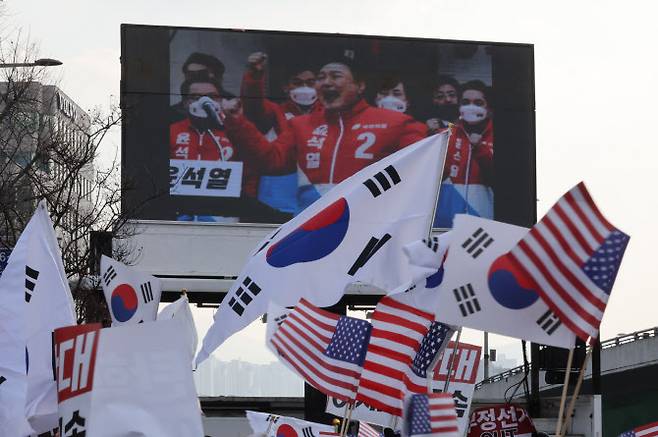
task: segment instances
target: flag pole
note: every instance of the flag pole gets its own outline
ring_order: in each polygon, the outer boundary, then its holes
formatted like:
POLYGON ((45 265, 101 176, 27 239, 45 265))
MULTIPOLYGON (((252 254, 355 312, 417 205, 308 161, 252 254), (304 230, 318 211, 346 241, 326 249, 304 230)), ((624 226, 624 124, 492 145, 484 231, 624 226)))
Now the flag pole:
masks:
POLYGON ((346 434, 349 427, 349 423, 351 419, 352 412, 354 408, 354 404, 350 403, 348 405, 349 407, 347 411, 347 415, 344 420, 343 426, 341 430, 341 437, 345 437, 346 434))
POLYGON ((591 355, 594 345, 592 344, 588 350, 581 367, 576 386, 568 407, 565 419, 559 434, 555 437, 564 437, 571 420, 571 416, 575 407, 575 403, 580 391, 584 378, 585 371, 587 366, 587 362, 591 355))
MULTIPOLYGON (((432 385, 436 368, 439 362, 445 353, 445 348, 441 353, 436 355, 433 361, 428 368, 428 372, 426 376, 427 382, 427 386, 428 394, 433 394, 432 385)), ((451 339, 455 331, 454 330, 450 336, 451 339)), ((447 341, 449 342, 450 340, 448 337, 447 341)))
POLYGON ((569 381, 570 377, 571 369, 574 353, 574 348, 572 348, 569 353, 567 363, 562 392, 560 403, 559 413, 557 422, 556 427, 555 435, 558 436, 562 427, 563 416, 566 400, 569 381))
MULTIPOLYGON (((438 205, 439 200, 441 183, 443 178, 443 165, 440 171, 440 175, 437 181, 435 189, 436 195, 435 203, 434 208, 431 215, 428 233, 428 238, 431 239, 434 219, 438 205)), ((448 130, 448 136, 442 162, 445 164, 445 160, 447 155, 448 147, 449 142, 452 135, 454 124, 449 123, 448 130)))
POLYGON ((460 337, 462 332, 462 327, 460 326, 457 332, 457 336, 450 359, 447 376, 443 392, 447 393, 452 372, 456 354, 459 344, 460 337))
POLYGON ((350 407, 350 403, 346 401, 345 408, 342 419, 339 433, 342 436, 344 425, 345 427, 345 420, 347 416, 349 407, 350 407))

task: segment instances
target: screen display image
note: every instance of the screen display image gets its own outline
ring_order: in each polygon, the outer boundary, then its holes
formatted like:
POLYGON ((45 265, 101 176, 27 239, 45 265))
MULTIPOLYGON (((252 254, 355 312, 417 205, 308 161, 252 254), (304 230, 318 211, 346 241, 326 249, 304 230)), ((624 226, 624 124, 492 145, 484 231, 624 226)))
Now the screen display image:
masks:
POLYGON ((465 213, 529 226, 535 219, 535 164, 533 54, 531 45, 284 32, 246 31, 126 25, 122 26, 122 78, 124 206, 138 219, 233 223, 284 223, 340 182, 368 165, 426 137, 450 128, 451 132, 434 223, 435 228, 451 228, 454 214, 465 213))

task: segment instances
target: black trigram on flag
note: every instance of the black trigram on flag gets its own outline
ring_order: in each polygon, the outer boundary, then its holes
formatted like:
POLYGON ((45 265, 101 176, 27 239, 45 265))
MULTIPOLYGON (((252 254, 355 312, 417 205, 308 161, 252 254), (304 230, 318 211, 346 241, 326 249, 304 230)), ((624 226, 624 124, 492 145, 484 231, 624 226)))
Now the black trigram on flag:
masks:
POLYGON ((414 290, 415 288, 416 290, 416 284, 413 284, 411 285, 405 290, 402 292, 405 293, 410 292, 414 290))
POLYGON ((550 335, 555 332, 556 329, 562 324, 557 315, 550 310, 547 310, 536 322, 539 327, 546 332, 546 334, 550 335))
POLYGON ((237 289, 236 295, 229 300, 229 306, 240 316, 242 315, 246 307, 253 299, 256 296, 261 292, 261 288, 247 276, 243 281, 242 285, 237 289))
POLYGON ((374 197, 377 197, 395 185, 401 182, 400 176, 391 164, 382 171, 375 174, 372 178, 368 179, 363 183, 368 189, 374 197))
POLYGON ((0 385, 1 385, 7 380, 4 376, 0 376, 0 385))
POLYGON ((279 420, 280 416, 276 415, 269 414, 266 420, 268 422, 276 423, 279 420))
POLYGON ((464 317, 475 313, 481 311, 481 308, 479 302, 476 297, 474 290, 470 283, 463 286, 453 289, 453 292, 461 312, 464 317))
POLYGON ((439 246, 439 241, 438 237, 430 237, 432 238, 422 240, 426 245, 428 248, 435 252, 438 252, 439 246))
POLYGON ((494 242, 494 239, 490 237, 488 233, 481 228, 478 228, 468 239, 463 242, 462 246, 474 259, 478 257, 490 244, 494 242))
POLYGON ((265 247, 267 247, 280 231, 281 229, 279 228, 266 242, 262 244, 262 245, 254 254, 254 256, 261 252, 265 247))
POLYGON ((103 280, 106 286, 109 286, 112 281, 117 275, 116 271, 112 265, 110 265, 103 275, 103 280))
POLYGON ((153 296, 152 287, 150 281, 140 285, 140 287, 144 303, 148 303, 153 300, 153 296))
POLYGON ((392 238, 390 234, 386 233, 380 240, 375 237, 371 237, 365 247, 360 254, 357 259, 351 267, 348 272, 349 276, 354 276, 359 269, 364 266, 375 253, 388 241, 392 238))
POLYGON ((314 435, 311 427, 306 427, 302 429, 302 431, 303 437, 315 437, 315 433, 314 435))
POLYGON ((40 272, 26 265, 25 269, 26 273, 25 286, 25 301, 30 302, 34 290, 40 272))
POLYGON ((289 314, 283 314, 279 316, 275 318, 274 317, 274 322, 279 326, 285 321, 288 315, 289 314))

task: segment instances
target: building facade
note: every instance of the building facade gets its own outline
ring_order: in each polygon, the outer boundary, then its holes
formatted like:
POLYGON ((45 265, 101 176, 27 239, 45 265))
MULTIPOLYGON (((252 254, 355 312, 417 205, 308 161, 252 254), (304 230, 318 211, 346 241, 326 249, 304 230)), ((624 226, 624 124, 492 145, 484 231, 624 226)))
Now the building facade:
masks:
POLYGON ((85 236, 79 234, 76 224, 81 214, 91 207, 95 174, 93 161, 95 150, 90 150, 90 131, 91 121, 89 115, 60 89, 53 85, 44 85, 38 82, 9 82, 0 82, 0 215, 0 247, 12 247, 37 204, 42 198, 47 198, 49 206, 62 209, 56 212, 56 226, 59 239, 84 242, 85 236))

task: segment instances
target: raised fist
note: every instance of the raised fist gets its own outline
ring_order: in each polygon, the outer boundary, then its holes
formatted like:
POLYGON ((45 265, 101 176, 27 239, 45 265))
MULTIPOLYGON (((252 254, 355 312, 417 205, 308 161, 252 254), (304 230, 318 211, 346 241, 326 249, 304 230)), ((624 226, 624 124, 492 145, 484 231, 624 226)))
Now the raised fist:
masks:
POLYGON ((254 52, 248 56, 247 63, 249 68, 256 72, 262 72, 265 68, 267 61, 268 57, 266 53, 262 52, 254 52))
POLYGON ((239 98, 232 98, 230 99, 222 99, 221 108, 225 116, 234 118, 242 114, 242 106, 241 102, 239 98))

